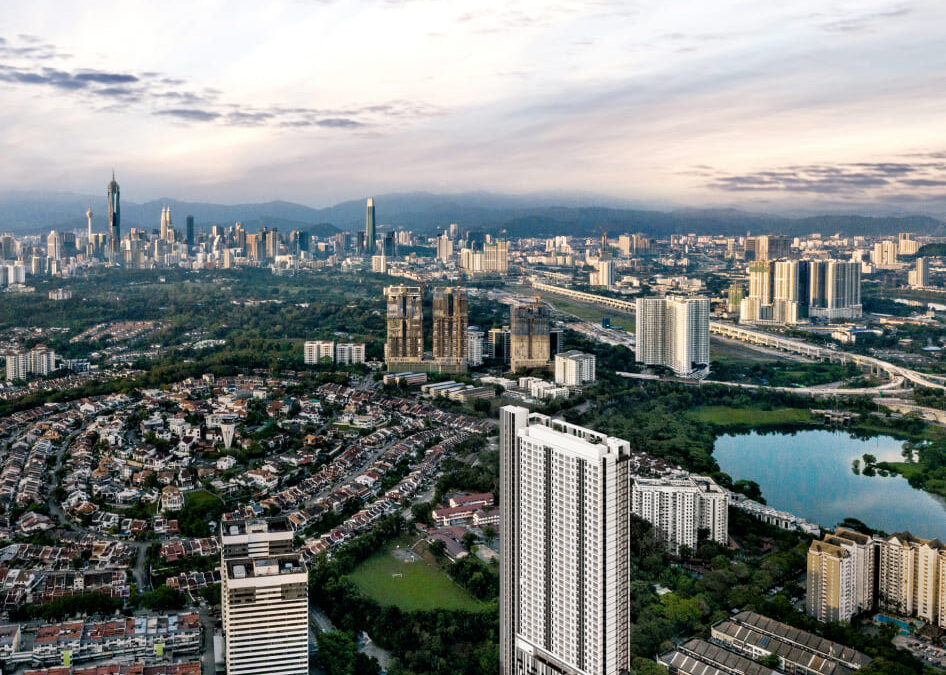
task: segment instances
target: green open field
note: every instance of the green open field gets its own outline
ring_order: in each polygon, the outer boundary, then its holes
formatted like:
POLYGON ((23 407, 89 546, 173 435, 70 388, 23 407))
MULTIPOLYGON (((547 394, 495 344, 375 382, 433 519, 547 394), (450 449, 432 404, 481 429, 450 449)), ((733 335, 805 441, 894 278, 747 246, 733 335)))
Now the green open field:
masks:
POLYGON ((723 426, 734 425, 806 424, 817 421, 812 416, 808 410, 792 408, 778 408, 770 410, 732 408, 724 406, 702 406, 688 413, 696 421, 715 424, 723 426))
POLYGON ((471 596, 462 588, 453 582, 441 569, 420 557, 413 563, 402 562, 393 555, 392 546, 366 560, 347 577, 353 581, 361 591, 382 605, 394 605, 406 611, 445 609, 474 611, 482 609, 485 605, 471 596))
POLYGON ((542 299, 560 311, 577 316, 586 321, 600 324, 602 318, 609 317, 612 325, 630 331, 634 331, 634 318, 629 314, 588 303, 579 302, 565 297, 550 293, 541 293, 542 299))

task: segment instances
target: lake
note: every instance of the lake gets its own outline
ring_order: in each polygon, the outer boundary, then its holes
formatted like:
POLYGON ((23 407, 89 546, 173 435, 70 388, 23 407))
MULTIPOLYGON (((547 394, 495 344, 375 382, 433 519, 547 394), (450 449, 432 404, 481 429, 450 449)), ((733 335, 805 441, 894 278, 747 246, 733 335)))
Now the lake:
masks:
POLYGON ((831 527, 846 517, 854 517, 873 527, 890 533, 907 530, 917 537, 946 539, 946 500, 913 488, 900 476, 889 477, 856 475, 852 470, 852 461, 866 454, 874 455, 880 461, 902 461, 902 441, 887 436, 859 439, 838 431, 815 430, 790 433, 727 435, 717 438, 713 454, 721 468, 735 480, 746 479, 758 483, 768 504, 777 509, 787 511, 826 527, 831 527))

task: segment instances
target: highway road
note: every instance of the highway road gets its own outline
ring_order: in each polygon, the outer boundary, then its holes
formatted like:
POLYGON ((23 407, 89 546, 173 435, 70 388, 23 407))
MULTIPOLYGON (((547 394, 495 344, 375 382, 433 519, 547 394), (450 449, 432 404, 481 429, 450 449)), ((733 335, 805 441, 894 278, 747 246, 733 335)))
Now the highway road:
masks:
MULTIPOLYGON (((747 343, 798 354, 812 358, 834 361, 851 362, 871 370, 886 372, 893 380, 899 377, 916 385, 946 391, 946 386, 942 382, 942 378, 926 374, 870 356, 834 349, 796 338, 790 338, 757 328, 718 321, 710 321, 710 333, 747 343)), ((606 297, 541 283, 532 283, 536 289, 582 301, 601 305, 630 314, 636 314, 636 305, 630 301, 606 297)))

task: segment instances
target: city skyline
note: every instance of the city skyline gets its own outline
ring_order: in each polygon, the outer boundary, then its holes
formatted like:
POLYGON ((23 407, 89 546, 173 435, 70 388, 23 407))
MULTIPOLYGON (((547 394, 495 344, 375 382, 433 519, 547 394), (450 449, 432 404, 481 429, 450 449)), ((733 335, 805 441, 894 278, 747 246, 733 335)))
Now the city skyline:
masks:
POLYGON ((210 1, 190 6, 187 27, 158 4, 139 4, 133 11, 40 3, 8 3, 1 9, 0 84, 5 100, 0 148, 9 161, 0 167, 0 189, 20 190, 48 184, 65 191, 99 194, 100 176, 114 166, 142 200, 170 195, 227 202, 281 198, 318 206, 393 191, 587 192, 629 199, 653 207, 681 205, 736 206, 773 211, 813 208, 945 213, 946 205, 941 86, 943 59, 938 32, 945 9, 936 3, 878 1, 830 9, 806 1, 787 7, 693 6, 609 3, 485 5, 473 12, 449 3, 433 8, 422 2, 348 3, 279 3, 230 11, 210 1))

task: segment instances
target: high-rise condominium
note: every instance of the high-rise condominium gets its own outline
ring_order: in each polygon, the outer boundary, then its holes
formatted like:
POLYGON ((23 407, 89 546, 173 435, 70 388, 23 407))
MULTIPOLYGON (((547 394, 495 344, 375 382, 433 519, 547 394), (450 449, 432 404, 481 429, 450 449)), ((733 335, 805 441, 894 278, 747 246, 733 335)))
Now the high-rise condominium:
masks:
POLYGON ((458 363, 465 362, 468 355, 468 337, 467 332, 469 321, 468 298, 466 291, 456 288, 436 288, 433 293, 433 359, 458 363))
POLYGON ((876 550, 875 542, 869 536, 844 528, 838 528, 835 533, 826 535, 822 541, 812 541, 807 556, 807 578, 806 607, 808 614, 823 622, 848 622, 854 614, 872 609, 876 550))
POLYGON ((910 286, 922 288, 929 285, 929 275, 927 258, 923 257, 918 257, 915 261, 915 269, 908 272, 908 282, 910 286))
POLYGON ((636 361, 648 365, 659 365, 671 368, 678 377, 701 377, 709 371, 709 299, 700 297, 690 298, 669 296, 665 298, 638 298, 636 309, 636 361))
POLYGON ((883 240, 885 241, 876 242, 870 256, 872 263, 879 269, 896 269, 898 266, 898 247, 897 242, 890 240, 883 240))
POLYGON ((755 254, 756 260, 764 261, 782 258, 787 258, 790 254, 791 241, 790 237, 783 235, 763 235, 756 237, 755 254))
POLYGON ((335 341, 320 341, 308 341, 304 343, 304 364, 316 364, 321 363, 324 358, 333 361, 335 360, 335 341))
POLYGON ((808 310, 810 287, 810 263, 806 260, 777 260, 772 264, 774 272, 773 277, 773 319, 780 323, 795 324, 808 318, 808 310))
POLYGON ((609 288, 614 285, 615 279, 615 263, 611 260, 600 260, 596 266, 596 270, 590 273, 589 285, 609 288))
POLYGON ((943 577, 946 572, 946 546, 937 539, 929 540, 912 536, 909 532, 893 534, 879 543, 878 555, 879 559, 877 592, 879 606, 883 609, 895 612, 903 616, 914 616, 942 628, 946 628, 946 588, 943 577))
POLYGON ((855 262, 832 260, 776 260, 772 261, 754 261, 749 264, 749 295, 740 301, 740 323, 794 324, 806 321, 809 317, 834 319, 845 318, 857 318, 861 316, 860 293, 860 264, 855 262))
POLYGON ((902 232, 898 234, 898 255, 903 256, 916 255, 920 247, 920 245, 918 241, 912 239, 910 233, 902 232))
POLYGON ((563 386, 576 387, 596 381, 596 360, 594 355, 585 353, 575 350, 571 350, 554 356, 554 373, 555 383, 563 386))
POLYGON ((861 294, 861 265, 857 262, 832 260, 825 261, 810 261, 810 305, 809 312, 812 317, 820 317, 829 319, 858 318, 862 317, 861 294))
POLYGON ((482 365, 485 351, 485 339, 483 331, 474 326, 470 326, 467 331, 467 359, 470 366, 478 366, 482 365))
POLYGON ((529 675, 618 675, 629 670, 629 443, 511 405, 500 410, 500 449, 502 509, 502 552, 500 607, 500 660, 502 673, 529 675))
POLYGON ((512 371, 528 368, 540 368, 548 366, 551 357, 550 346, 550 315, 548 307, 536 302, 525 305, 516 305, 511 307, 510 335, 510 367, 512 371))
POLYGON ((385 361, 390 364, 401 362, 417 362, 423 358, 423 318, 422 291, 420 287, 398 286, 388 286, 384 290, 387 301, 386 323, 387 327, 387 340, 385 346, 385 361))
POLYGON ((376 248, 376 237, 375 212, 373 198, 368 198, 366 206, 366 217, 364 251, 366 255, 374 255, 376 248))
POLYGON ((496 273, 504 275, 508 272, 508 242, 505 240, 498 240, 493 243, 485 243, 483 247, 483 271, 489 273, 496 273))
POLYGON ((651 523, 659 540, 666 541, 675 553, 683 546, 696 550, 700 530, 707 531, 710 539, 725 546, 728 540, 728 493, 717 485, 711 478, 691 475, 676 477, 646 478, 634 477, 631 500, 633 513, 651 523))
MULTIPOLYGON (((191 215, 187 215, 185 219, 186 241, 187 246, 192 246, 195 244, 194 217, 191 215)), ((242 247, 238 241, 237 243, 238 246, 242 247)))
POLYGON ((487 354, 490 358, 499 359, 506 363, 510 361, 510 348, 511 336, 509 326, 491 328, 487 335, 487 354))
POLYGON ((110 262, 115 259, 120 248, 120 190, 113 171, 112 179, 107 188, 108 212, 108 255, 110 262))
POLYGON ((453 255, 453 240, 449 237, 446 231, 437 237, 436 244, 437 257, 440 261, 445 262, 449 261, 453 255))
POLYGON ((266 520, 227 521, 221 522, 221 588, 226 670, 229 675, 308 675, 308 624, 307 573, 299 553, 292 551, 293 531, 286 517, 266 520))

